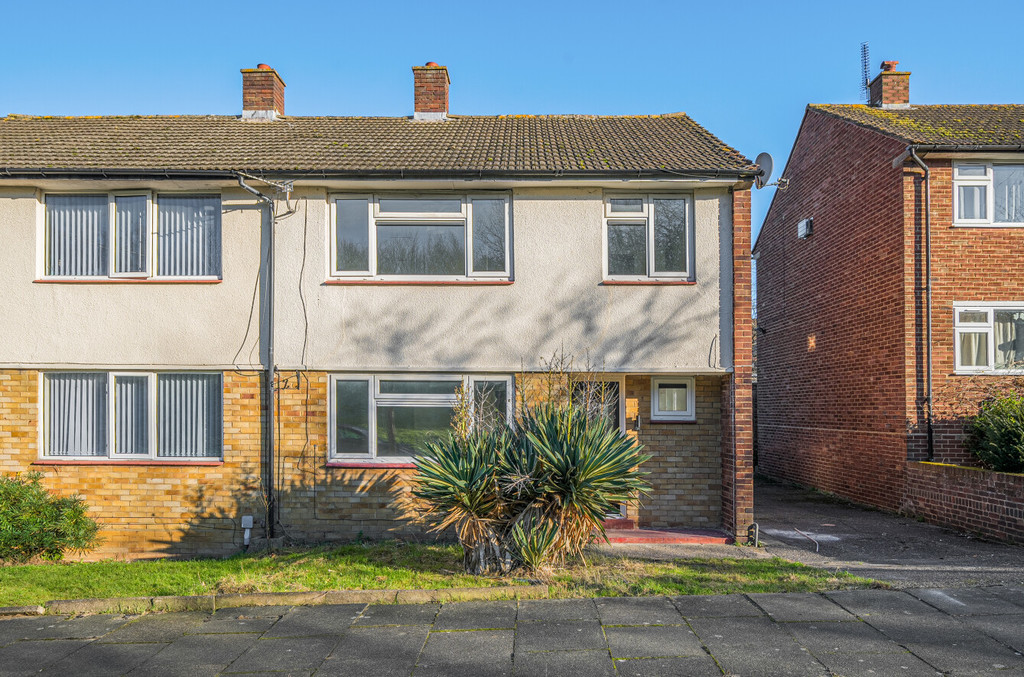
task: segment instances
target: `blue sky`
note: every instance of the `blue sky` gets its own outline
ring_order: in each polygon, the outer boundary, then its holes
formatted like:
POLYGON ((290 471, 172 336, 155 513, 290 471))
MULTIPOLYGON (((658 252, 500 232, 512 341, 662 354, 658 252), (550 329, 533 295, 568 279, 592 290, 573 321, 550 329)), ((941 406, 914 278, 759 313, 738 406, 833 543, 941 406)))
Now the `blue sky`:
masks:
MULTIPOLYGON (((240 69, 265 62, 277 68, 286 82, 286 111, 296 115, 406 115, 413 108, 411 67, 432 60, 450 67, 452 112, 467 114, 538 113, 639 114, 684 111, 752 159, 761 151, 771 152, 781 173, 807 102, 858 103, 859 42, 870 41, 873 73, 882 60, 900 60, 900 69, 911 70, 911 100, 918 103, 1024 103, 1024 65, 1015 41, 996 38, 1024 20, 1024 2, 858 2, 707 3, 685 2, 425 2, 195 2, 180 0, 172 3, 67 2, 11 3, 5 6, 4 64, 0 71, 0 114, 234 114, 240 109, 240 69)), ((768 208, 773 188, 754 192, 754 231, 768 208)))

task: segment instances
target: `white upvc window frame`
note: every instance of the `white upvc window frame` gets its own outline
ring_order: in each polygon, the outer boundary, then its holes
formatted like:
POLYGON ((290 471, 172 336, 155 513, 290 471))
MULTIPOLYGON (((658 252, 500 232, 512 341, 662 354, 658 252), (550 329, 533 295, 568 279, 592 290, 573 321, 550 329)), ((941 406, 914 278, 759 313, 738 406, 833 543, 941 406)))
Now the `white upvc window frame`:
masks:
POLYGON ((953 206, 952 217, 954 226, 1005 228, 1024 228, 1024 222, 1003 222, 995 221, 995 200, 994 167, 1000 165, 1007 165, 1024 166, 1024 159, 1015 162, 1007 161, 962 161, 953 163, 953 206), (958 190, 962 187, 976 186, 985 188, 985 199, 986 219, 959 219, 960 198, 958 190), (960 169, 964 167, 983 167, 985 171, 985 177, 960 177, 960 169))
POLYGON ((387 193, 333 193, 329 195, 327 232, 327 279, 412 282, 432 281, 443 282, 511 280, 511 196, 508 192, 492 193, 481 192, 459 193, 387 193), (464 275, 400 275, 378 274, 377 249, 377 225, 437 225, 460 226, 464 228, 465 248, 464 275), (502 271, 477 271, 473 269, 473 203, 480 200, 501 200, 504 204, 504 264, 502 271), (338 269, 337 252, 338 223, 337 202, 346 199, 367 201, 368 215, 368 269, 359 271, 343 271, 338 269), (461 200, 461 212, 388 212, 380 210, 381 199, 438 199, 461 200))
POLYGON ((419 373, 331 373, 328 380, 328 410, 329 444, 328 461, 339 463, 349 462, 391 464, 407 464, 412 462, 412 456, 396 456, 378 457, 377 422, 377 405, 409 407, 457 406, 457 395, 427 394, 405 394, 381 393, 381 381, 447 381, 462 385, 467 397, 475 398, 474 384, 478 381, 506 381, 507 393, 507 420, 511 421, 513 404, 515 400, 512 376, 507 374, 489 375, 485 374, 419 373), (337 385, 338 381, 368 382, 367 453, 337 453, 337 385))
POLYGON ((602 269, 603 281, 694 281, 695 257, 695 219, 694 196, 692 192, 660 193, 645 194, 610 192, 603 195, 602 252, 602 269), (686 250, 685 255, 686 271, 678 272, 655 272, 655 230, 654 226, 655 212, 654 200, 683 200, 686 204, 686 250), (608 234, 610 225, 644 225, 646 229, 646 275, 610 275, 609 270, 609 253, 608 234), (643 209, 638 212, 611 212, 611 203, 613 199, 643 199, 643 209))
POLYGON ((953 349, 954 359, 954 373, 958 375, 975 375, 980 374, 1000 376, 1024 375, 1024 369, 995 369, 995 338, 994 315, 996 310, 1009 310, 1024 311, 1024 301, 1018 302, 954 302, 953 309, 954 341, 953 349), (987 337, 987 351, 989 363, 983 366, 962 366, 960 346, 961 335, 966 333, 985 333, 987 337), (966 311, 986 314, 986 322, 966 322, 960 320, 960 314, 966 311))
POLYGON ((189 280, 206 281, 223 279, 223 205, 221 209, 221 228, 220 237, 221 275, 187 276, 162 275, 157 268, 159 240, 158 234, 159 214, 159 197, 164 196, 215 196, 222 201, 222 197, 217 191, 157 191, 140 189, 104 191, 47 191, 39 194, 40 205, 37 229, 37 241, 39 245, 39 253, 37 257, 37 278, 52 281, 152 280, 189 280), (108 206, 108 255, 106 275, 80 276, 51 275, 47 273, 47 220, 46 197, 51 196, 93 196, 106 195, 108 206), (116 211, 116 197, 147 197, 146 216, 146 271, 119 273, 115 271, 117 226, 116 211))
POLYGON ((657 376, 651 378, 651 421, 664 422, 696 422, 696 399, 695 376, 680 376, 657 376), (687 409, 683 411, 662 411, 659 406, 658 390, 659 385, 665 383, 685 383, 687 387, 687 409))
POLYGON ((49 369, 39 372, 38 391, 39 413, 38 432, 38 460, 126 462, 150 461, 184 463, 199 463, 220 462, 224 460, 224 373, 219 371, 197 370, 184 370, 140 371, 91 369, 85 370, 63 369, 49 369), (222 418, 220 428, 220 442, 221 456, 158 456, 158 375, 175 373, 214 375, 219 376, 222 418), (49 405, 46 394, 46 376, 51 373, 68 373, 72 372, 86 374, 105 374, 107 381, 106 393, 107 421, 107 454, 81 456, 48 454, 46 444, 49 421, 49 405), (147 417, 149 448, 146 454, 116 454, 116 402, 115 379, 119 376, 147 376, 147 417))

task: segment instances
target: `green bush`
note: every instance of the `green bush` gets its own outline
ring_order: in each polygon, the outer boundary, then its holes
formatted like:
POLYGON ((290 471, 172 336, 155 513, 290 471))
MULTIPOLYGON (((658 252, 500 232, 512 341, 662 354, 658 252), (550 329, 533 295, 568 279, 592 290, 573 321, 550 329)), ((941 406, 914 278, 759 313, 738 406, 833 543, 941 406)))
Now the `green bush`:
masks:
POLYGON ((466 571, 472 574, 506 573, 520 567, 535 571, 546 565, 580 555, 584 547, 596 537, 604 536, 603 519, 623 503, 637 503, 639 495, 650 489, 638 468, 648 457, 641 454, 641 446, 610 425, 608 418, 589 416, 584 407, 548 404, 526 409, 516 420, 516 425, 473 430, 427 446, 426 452, 415 458, 414 495, 427 503, 437 530, 453 528, 462 544, 466 571))
POLYGON ((64 497, 54 496, 42 487, 40 473, 0 477, 0 561, 22 563, 37 558, 59 562, 67 552, 85 552, 99 544, 97 523, 86 515, 87 506, 80 496, 64 497))
POLYGON ((968 424, 968 448, 985 466, 997 471, 1013 473, 1024 473, 1024 393, 1017 393, 995 398, 982 404, 980 411, 968 424))

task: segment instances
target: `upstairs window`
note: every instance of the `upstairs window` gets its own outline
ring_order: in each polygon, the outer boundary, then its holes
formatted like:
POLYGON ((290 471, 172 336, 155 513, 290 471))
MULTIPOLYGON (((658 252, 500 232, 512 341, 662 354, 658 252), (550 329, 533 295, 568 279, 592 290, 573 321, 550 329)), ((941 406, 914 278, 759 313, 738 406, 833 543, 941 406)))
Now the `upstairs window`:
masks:
POLYGON ((956 373, 999 373, 1024 374, 1024 303, 976 306, 954 305, 955 359, 956 373))
POLYGON ((607 196, 605 203, 605 278, 612 280, 692 280, 693 245, 692 200, 687 196, 657 195, 633 196, 627 195, 621 196, 607 196))
POLYGON ((1024 164, 982 163, 964 163, 954 163, 954 224, 962 225, 1024 226, 1024 164))
POLYGON ((509 199, 505 195, 431 196, 346 196, 333 199, 332 261, 331 276, 373 279, 460 279, 509 277, 509 199))
POLYGON ((137 278, 160 277, 189 278, 218 278, 221 273, 221 203, 218 195, 158 194, 154 200, 149 193, 118 192, 99 194, 47 195, 45 199, 44 275, 56 278, 137 278))

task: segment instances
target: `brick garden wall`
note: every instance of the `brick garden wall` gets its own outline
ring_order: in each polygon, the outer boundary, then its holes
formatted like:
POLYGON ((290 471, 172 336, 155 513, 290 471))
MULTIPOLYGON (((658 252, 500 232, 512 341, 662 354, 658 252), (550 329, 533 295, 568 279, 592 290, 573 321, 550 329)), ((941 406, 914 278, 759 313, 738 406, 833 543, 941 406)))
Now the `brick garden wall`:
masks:
POLYGON ((992 472, 975 468, 919 462, 910 462, 907 467, 908 483, 906 511, 934 523, 993 538, 1024 543, 1024 475, 992 472))
POLYGON ((758 241, 758 349, 758 432, 759 470, 769 475, 809 485, 861 502, 897 510, 904 487, 905 444, 902 195, 901 171, 892 169, 891 162, 905 147, 899 142, 809 109, 784 175, 790 180, 787 190, 777 192, 758 241), (797 239, 797 221, 813 217, 814 233, 809 239, 797 239))
POLYGON ((52 465, 38 463, 39 397, 39 371, 29 370, 0 370, 0 473, 42 472, 45 487, 61 495, 81 494, 89 506, 89 514, 99 522, 104 543, 84 559, 112 557, 226 555, 242 548, 241 515, 252 514, 259 525, 264 515, 260 478, 261 416, 259 372, 225 372, 224 377, 224 462, 212 465, 163 465, 140 462, 102 462, 95 464, 67 461, 52 465))

